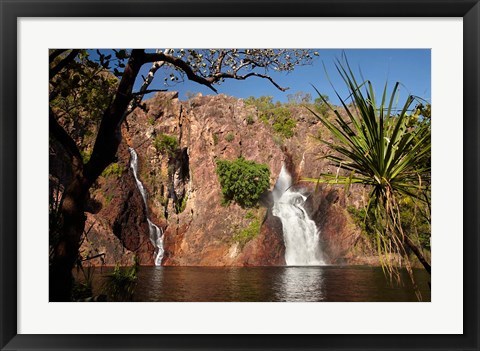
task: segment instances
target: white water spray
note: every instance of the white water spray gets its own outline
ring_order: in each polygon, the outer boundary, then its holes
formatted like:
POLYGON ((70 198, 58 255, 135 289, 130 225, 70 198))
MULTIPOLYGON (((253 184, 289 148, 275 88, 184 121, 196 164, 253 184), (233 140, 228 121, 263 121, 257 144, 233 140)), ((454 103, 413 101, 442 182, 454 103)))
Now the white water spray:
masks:
POLYGON ((272 213, 281 219, 285 244, 285 259, 287 265, 320 265, 325 264, 320 247, 320 241, 319 232, 314 221, 310 219, 304 207, 305 201, 308 198, 299 192, 289 189, 292 184, 292 180, 286 168, 283 164, 280 174, 273 191, 274 204, 272 213))
POLYGON ((147 197, 145 189, 143 185, 139 179, 137 174, 138 164, 138 156, 135 150, 129 147, 129 151, 131 156, 130 166, 132 170, 138 188, 142 196, 143 201, 145 206, 147 216, 147 220, 149 228, 150 239, 155 248, 154 261, 156 266, 161 266, 162 259, 164 254, 163 241, 163 233, 161 229, 152 222, 149 218, 148 212, 147 197))

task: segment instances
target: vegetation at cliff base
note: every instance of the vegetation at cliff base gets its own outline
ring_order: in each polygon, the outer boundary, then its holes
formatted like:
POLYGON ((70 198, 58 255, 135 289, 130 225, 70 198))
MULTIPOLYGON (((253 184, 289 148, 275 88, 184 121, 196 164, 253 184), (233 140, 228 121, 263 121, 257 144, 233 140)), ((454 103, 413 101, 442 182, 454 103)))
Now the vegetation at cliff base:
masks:
POLYGON ((137 277, 139 266, 139 260, 136 255, 134 258, 134 265, 127 267, 121 267, 118 265, 116 265, 112 273, 108 274, 104 284, 104 289, 108 295, 110 300, 115 301, 132 301, 135 290, 137 283, 137 277))
POLYGON ((217 172, 222 190, 223 197, 225 202, 234 201, 243 207, 252 207, 257 204, 261 196, 269 188, 270 175, 270 171, 267 165, 263 164, 259 164, 253 161, 245 160, 242 156, 236 160, 232 161, 228 160, 216 160, 217 172))

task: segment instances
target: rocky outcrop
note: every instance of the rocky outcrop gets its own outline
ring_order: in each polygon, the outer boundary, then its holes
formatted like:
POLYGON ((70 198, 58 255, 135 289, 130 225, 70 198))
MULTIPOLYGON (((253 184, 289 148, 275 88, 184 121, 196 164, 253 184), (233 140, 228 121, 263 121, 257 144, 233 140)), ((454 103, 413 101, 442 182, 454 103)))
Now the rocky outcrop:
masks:
POLYGON ((345 194, 341 189, 330 186, 321 186, 312 190, 311 194, 307 197, 305 208, 315 222, 321 233, 321 247, 326 258, 329 263, 347 263, 351 254, 351 250, 359 239, 359 232, 349 215, 345 207, 345 194))
MULTIPOLYGON (((103 242, 119 242, 123 248, 122 252, 125 252, 128 257, 127 261, 130 262, 130 256, 136 255, 139 259, 140 264, 147 265, 153 265, 153 252, 154 248, 149 237, 148 225, 146 221, 146 210, 141 195, 136 186, 129 164, 128 150, 126 145, 122 143, 117 154, 118 158, 118 169, 117 173, 109 174, 99 178, 97 186, 92 192, 92 197, 103 204, 99 213, 91 217, 101 223, 102 223, 101 230, 97 230, 96 236, 100 237, 103 242)), ((105 260, 106 264, 122 264, 125 260, 119 259, 116 253, 120 250, 116 247, 114 253, 110 250, 105 250, 105 260)))
MULTIPOLYGON (((152 221, 164 230, 164 250, 163 265, 252 265, 285 265, 284 248, 281 221, 271 213, 269 195, 265 194, 258 209, 245 209, 234 203, 227 205, 222 204, 221 188, 216 172, 216 161, 224 159, 233 160, 240 157, 267 165, 271 171, 270 186, 272 190, 284 162, 296 181, 303 177, 318 177, 320 173, 332 171, 326 162, 317 159, 327 151, 315 138, 325 131, 306 109, 296 106, 291 107, 292 116, 298 121, 293 138, 280 140, 270 127, 260 121, 255 108, 244 104, 243 100, 225 96, 197 96, 185 102, 179 101, 177 93, 159 93, 146 102, 146 109, 137 111, 129 117, 123 131, 124 141, 118 152, 118 164, 122 166, 122 173, 101 178, 93 196, 104 205, 101 211, 91 218, 98 222, 95 232, 106 252, 124 250, 124 256, 113 255, 109 262, 129 260, 134 255, 139 256, 141 264, 153 264, 154 248, 150 241, 146 216, 147 210, 152 221), (148 193, 148 209, 146 209, 129 168, 128 146, 135 149, 139 157, 138 173, 148 193), (261 221, 260 231, 246 242, 238 240, 238 234, 256 220, 261 221)), ((321 187, 315 191, 315 186, 303 182, 296 185, 310 190, 306 208, 321 230, 322 243, 329 261, 333 263, 354 261, 351 249, 359 239, 359 232, 345 208, 346 200, 342 190, 329 187, 321 187)))
POLYGON ((263 223, 259 236, 247 244, 242 252, 240 260, 245 266, 255 266, 259 265, 264 266, 278 266, 285 265, 285 246, 282 234, 282 225, 281 220, 277 217, 273 216, 271 209, 267 213, 266 219, 263 223))
MULTIPOLYGON (((80 255, 83 260, 83 265, 86 266, 90 265, 97 266, 105 265, 112 266, 117 264, 122 265, 129 265, 133 264, 133 260, 134 252, 127 249, 119 238, 112 234, 112 230, 110 224, 100 216, 97 215, 87 214, 87 220, 85 228, 85 233, 82 239, 82 243, 80 249, 80 255)), ((148 261, 144 263, 148 264, 148 261)))
MULTIPOLYGON (((237 242, 233 239, 234 235, 249 223, 245 218, 246 210, 235 204, 227 206, 222 205, 221 189, 216 172, 216 159, 235 159, 241 156, 247 159, 266 164, 272 170, 271 187, 273 187, 284 157, 281 148, 275 144, 268 129, 248 124, 247 117, 252 112, 244 106, 241 100, 221 95, 214 97, 198 97, 186 103, 180 102, 174 94, 159 94, 147 103, 147 112, 140 111, 129 119, 129 135, 133 147, 141 147, 146 171, 144 181, 150 195, 150 208, 165 220, 165 256, 163 265, 245 265, 237 242), (163 135, 174 136, 178 141, 178 149, 173 151, 174 156, 161 152, 155 146, 155 142, 163 135)), ((255 264, 254 257, 258 257, 259 261, 265 259, 251 253, 248 264, 255 264)))

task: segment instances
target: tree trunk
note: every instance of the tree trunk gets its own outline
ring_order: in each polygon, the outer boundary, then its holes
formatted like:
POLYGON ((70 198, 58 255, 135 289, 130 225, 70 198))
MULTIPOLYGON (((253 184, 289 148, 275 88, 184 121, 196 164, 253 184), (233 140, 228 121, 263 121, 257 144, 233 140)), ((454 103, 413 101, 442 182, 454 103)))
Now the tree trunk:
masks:
POLYGON ((73 278, 72 271, 78 258, 80 239, 84 230, 86 218, 84 210, 88 189, 85 189, 85 179, 80 175, 75 176, 65 192, 61 209, 63 218, 62 235, 54 250, 53 258, 50 266, 49 289, 49 299, 51 302, 58 301, 72 301, 72 296, 73 278))
POLYGON ((121 140, 120 128, 124 119, 132 97, 132 91, 135 80, 142 64, 143 50, 133 50, 118 87, 115 98, 109 108, 104 112, 91 157, 88 163, 84 165, 79 151, 75 143, 54 118, 52 110, 50 108, 50 129, 52 133, 69 151, 72 157, 72 163, 73 179, 65 191, 61 210, 63 218, 62 235, 54 250, 52 261, 50 266, 49 291, 50 301, 72 301, 73 278, 72 271, 78 258, 81 237, 85 227, 86 218, 85 213, 87 201, 89 197, 89 189, 106 167, 114 162, 117 150, 121 140))
POLYGON ((405 235, 404 238, 405 242, 408 246, 415 254, 424 267, 426 271, 430 274, 431 274, 431 265, 428 263, 420 249, 415 245, 407 235, 405 235))

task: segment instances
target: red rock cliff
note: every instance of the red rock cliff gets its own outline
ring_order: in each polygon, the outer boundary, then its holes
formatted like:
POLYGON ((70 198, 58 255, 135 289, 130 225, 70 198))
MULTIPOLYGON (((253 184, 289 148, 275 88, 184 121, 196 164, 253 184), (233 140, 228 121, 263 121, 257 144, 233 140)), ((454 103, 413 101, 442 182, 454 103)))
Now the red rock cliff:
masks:
MULTIPOLYGON (((148 192, 148 211, 152 221, 164 230, 164 253, 163 265, 285 265, 281 221, 271 213, 267 196, 258 209, 247 210, 234 203, 227 206, 223 205, 220 185, 216 172, 216 159, 234 159, 240 157, 267 165, 271 171, 270 188, 272 190, 284 161, 296 181, 303 177, 318 177, 319 173, 332 171, 326 163, 318 158, 327 150, 313 138, 324 131, 309 111, 298 106, 291 107, 291 113, 297 122, 294 137, 280 141, 271 128, 259 120, 255 108, 244 104, 243 100, 225 96, 197 96, 185 102, 179 101, 176 93, 160 93, 146 102, 146 110, 138 110, 128 118, 124 133, 124 141, 118 153, 118 163, 121 167, 121 173, 104 177, 99 181, 99 187, 92 195, 103 204, 103 209, 89 220, 96 224, 95 235, 97 242, 106 253, 107 261, 129 261, 134 253, 140 256, 142 264, 153 264, 153 245, 149 242, 145 208, 129 167, 129 154, 126 146, 134 147, 139 157, 139 176, 148 192), (236 241, 236 234, 257 220, 262 222, 258 235, 247 242, 236 241), (178 142, 172 150, 163 149, 159 142, 162 135, 174 137, 178 142)), ((359 232, 345 208, 345 197, 342 190, 323 187, 315 191, 315 186, 301 183, 296 186, 309 187, 311 193, 307 201, 307 210, 320 228, 325 253, 331 262, 348 262, 352 257, 352 248, 359 239, 359 232)))

